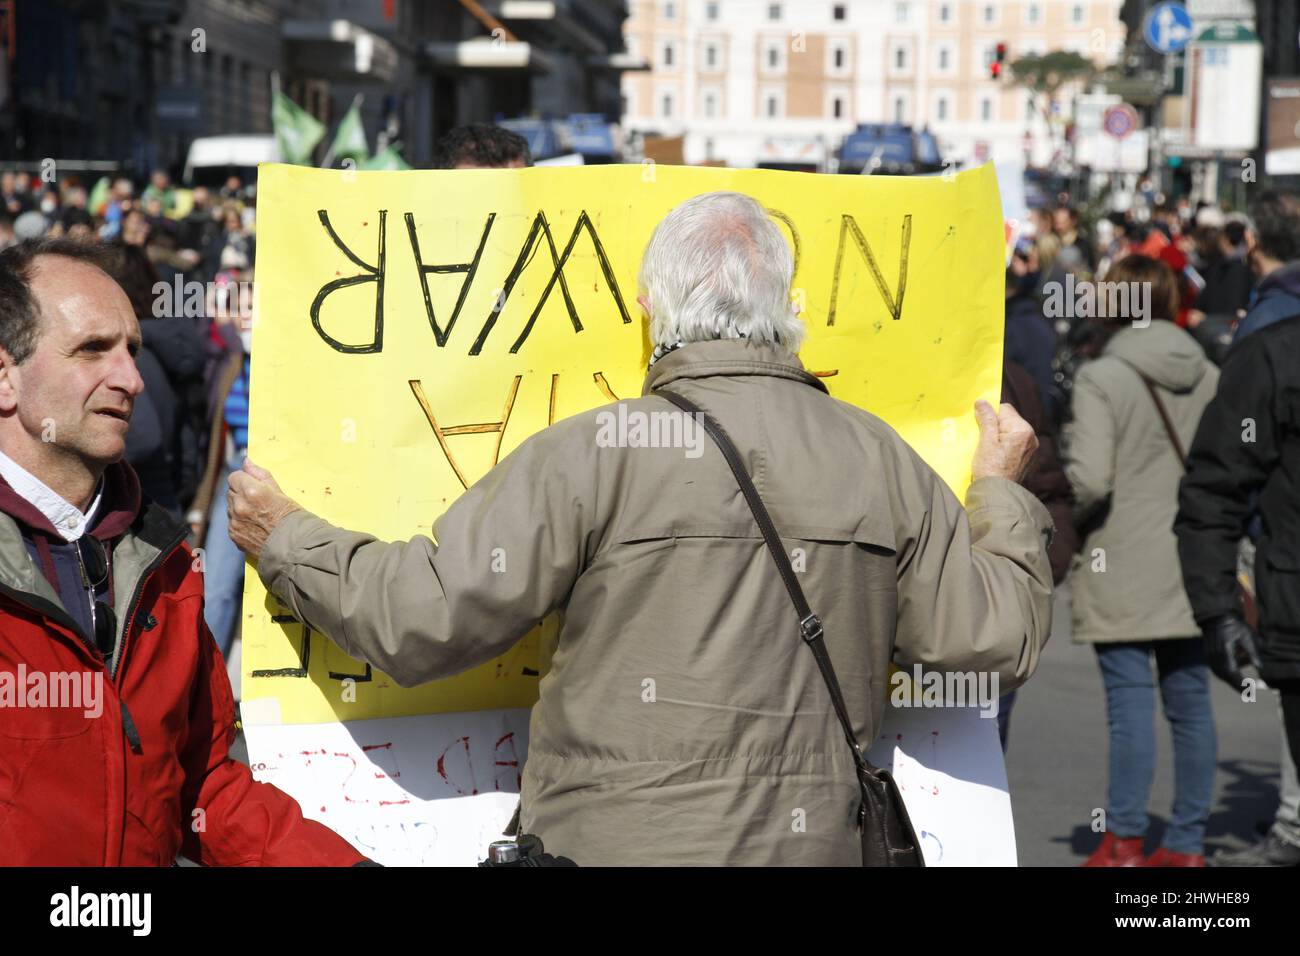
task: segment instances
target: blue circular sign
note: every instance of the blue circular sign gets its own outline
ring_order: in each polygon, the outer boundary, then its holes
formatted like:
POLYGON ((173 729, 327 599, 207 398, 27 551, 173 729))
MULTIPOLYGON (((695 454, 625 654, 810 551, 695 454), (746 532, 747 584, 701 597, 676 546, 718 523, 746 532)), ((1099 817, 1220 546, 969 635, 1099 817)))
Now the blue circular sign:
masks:
POLYGON ((1181 52, 1193 38, 1192 18, 1181 2, 1162 2, 1150 10, 1146 18, 1144 28, 1144 37, 1149 46, 1159 53, 1164 54, 1181 52))

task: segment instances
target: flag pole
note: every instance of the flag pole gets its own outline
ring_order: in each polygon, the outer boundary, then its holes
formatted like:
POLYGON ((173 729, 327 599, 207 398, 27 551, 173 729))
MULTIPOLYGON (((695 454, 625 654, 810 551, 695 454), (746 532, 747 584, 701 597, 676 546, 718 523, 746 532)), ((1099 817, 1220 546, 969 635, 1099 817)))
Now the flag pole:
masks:
MULTIPOLYGON (((331 168, 334 155, 334 145, 337 140, 338 130, 338 126, 336 126, 334 136, 331 140, 330 146, 322 162, 322 168, 331 168)), ((359 109, 364 97, 364 93, 358 92, 354 97, 351 104, 339 122, 339 127, 353 109, 359 109)))

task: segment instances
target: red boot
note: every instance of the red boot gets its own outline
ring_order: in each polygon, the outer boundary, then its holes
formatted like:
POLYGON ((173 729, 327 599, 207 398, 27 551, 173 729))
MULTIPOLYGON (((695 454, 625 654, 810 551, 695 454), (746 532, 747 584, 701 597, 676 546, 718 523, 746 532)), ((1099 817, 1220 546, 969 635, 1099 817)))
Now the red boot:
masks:
POLYGON ((1164 847, 1160 847, 1149 857, 1145 861, 1142 865, 1149 867, 1206 867, 1205 855, 1176 852, 1171 851, 1164 847))
POLYGON ((1081 866, 1086 867, 1134 867, 1144 865, 1143 850, 1144 837, 1119 838, 1108 832, 1097 849, 1081 866))

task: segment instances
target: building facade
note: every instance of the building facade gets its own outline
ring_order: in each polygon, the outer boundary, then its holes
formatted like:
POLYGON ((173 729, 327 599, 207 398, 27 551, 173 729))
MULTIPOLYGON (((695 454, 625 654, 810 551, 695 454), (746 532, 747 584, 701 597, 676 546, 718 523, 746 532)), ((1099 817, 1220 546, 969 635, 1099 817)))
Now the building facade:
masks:
POLYGON ((117 167, 140 176, 157 167, 181 171, 190 142, 200 136, 271 134, 272 76, 292 99, 332 129, 353 102, 359 101, 371 148, 398 141, 407 160, 417 166, 429 163, 437 137, 456 124, 552 112, 596 114, 618 119, 623 24, 628 9, 622 0, 107 0, 0 0, 0 155, 33 168, 48 157, 64 161, 63 169, 99 171, 117 167))
POLYGON ((731 165, 833 168, 836 147, 859 123, 901 123, 934 132, 946 157, 960 164, 1025 157, 1044 165, 1058 148, 1077 88, 1064 88, 1053 105, 1013 85, 1006 73, 994 80, 989 71, 1002 43, 1008 63, 1025 54, 1064 50, 1079 52, 1101 66, 1112 63, 1123 47, 1124 27, 1118 16, 1122 0, 685 0, 633 0, 625 31, 629 53, 650 61, 651 72, 623 77, 625 121, 630 130, 683 137, 686 162, 722 161, 731 165))

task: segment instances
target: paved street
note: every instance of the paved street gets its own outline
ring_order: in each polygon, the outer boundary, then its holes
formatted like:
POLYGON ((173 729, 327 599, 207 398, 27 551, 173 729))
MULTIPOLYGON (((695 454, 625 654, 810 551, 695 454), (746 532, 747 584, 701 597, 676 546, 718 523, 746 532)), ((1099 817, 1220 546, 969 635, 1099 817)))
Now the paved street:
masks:
MULTIPOLYGON (((1008 769, 1021 865, 1070 866, 1080 864, 1101 839, 1090 828, 1093 808, 1105 806, 1107 746, 1104 696, 1093 648, 1070 641, 1068 593, 1058 590, 1053 635, 1034 678, 1019 692, 1011 722, 1008 769)), ((1247 704, 1215 678, 1212 691, 1218 741, 1218 767, 1214 805, 1207 836, 1207 851, 1254 841, 1256 822, 1270 820, 1276 807, 1280 746, 1280 718, 1274 693, 1261 689, 1257 703, 1247 704)), ((1166 721, 1157 711, 1158 767, 1150 805, 1152 821, 1147 850, 1156 848, 1173 800, 1172 748, 1166 721)))

